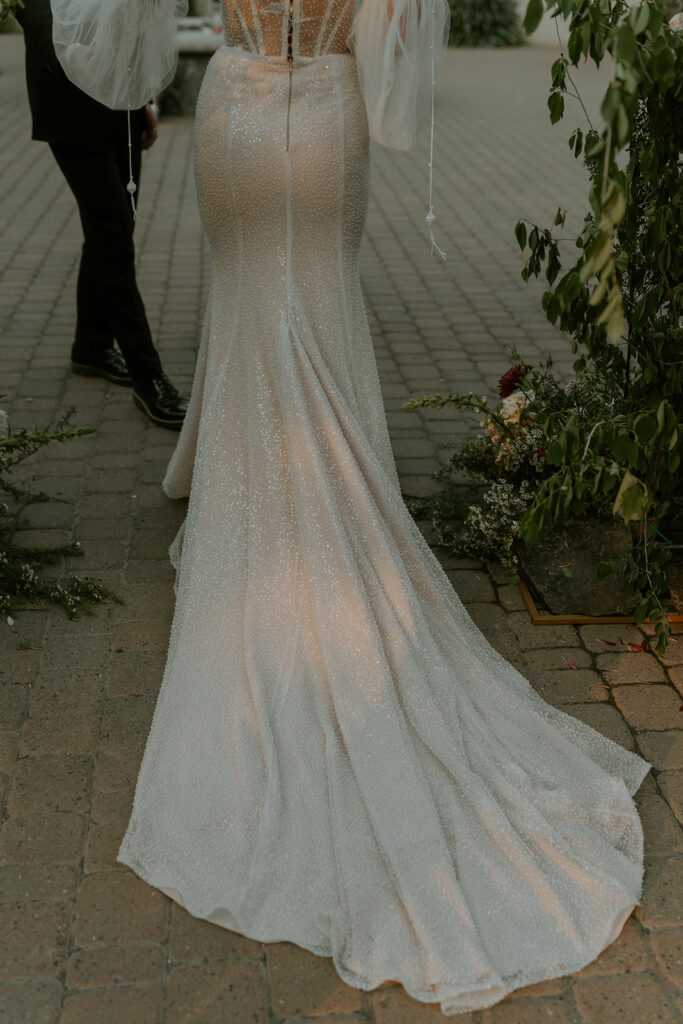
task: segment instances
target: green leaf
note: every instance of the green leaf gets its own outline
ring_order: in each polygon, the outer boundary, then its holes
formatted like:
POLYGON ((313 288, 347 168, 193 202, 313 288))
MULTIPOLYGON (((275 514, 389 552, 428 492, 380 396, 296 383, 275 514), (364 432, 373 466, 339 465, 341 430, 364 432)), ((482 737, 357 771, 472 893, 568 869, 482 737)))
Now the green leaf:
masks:
POLYGON ((642 600, 637 606, 633 614, 635 621, 638 625, 642 624, 647 616, 647 600, 642 600))
POLYGON ((653 438, 657 432, 657 422, 656 418, 650 415, 644 415, 637 418, 635 422, 634 427, 637 436, 640 441, 645 444, 653 438))
POLYGON ((667 241, 660 249, 657 255, 657 265, 662 273, 666 273, 671 264, 671 248, 667 241))
POLYGON ((515 231, 516 238, 521 251, 525 250, 527 239, 527 231, 526 226, 523 221, 519 221, 516 226, 515 231))
POLYGON ((577 129, 570 140, 570 145, 573 149, 574 155, 576 157, 580 156, 583 146, 583 133, 581 129, 577 129))
POLYGON ((667 405, 666 401, 661 401, 657 409, 656 416, 658 431, 659 433, 664 429, 666 422, 666 415, 667 405))
POLYGON ((528 36, 535 31, 540 23, 543 15, 543 4, 542 0, 529 0, 523 24, 524 29, 528 36))
POLYGON ((659 153, 655 143, 644 150, 640 157, 640 169, 645 178, 649 178, 657 173, 659 166, 659 153))
POLYGON ((601 106, 601 113, 607 123, 611 124, 616 117, 617 111, 621 104, 621 90, 617 83, 611 83, 608 88, 601 106))
POLYGON ((615 133, 618 144, 623 146, 631 135, 631 121, 624 105, 620 104, 617 110, 616 118, 615 133))
POLYGON ((564 97, 559 91, 553 91, 548 98, 548 106, 550 113, 551 124, 555 124, 563 117, 565 106, 564 97))
POLYGON ((583 45, 581 35, 579 29, 573 29, 570 33, 568 44, 568 52, 571 62, 576 66, 581 56, 583 45))
POLYGON ((626 523, 633 520, 644 520, 650 507, 650 502, 644 485, 627 470, 613 504, 613 514, 622 517, 626 523))
POLYGON ((631 8, 629 18, 634 34, 638 35, 647 29, 650 17, 650 8, 646 5, 643 5, 631 8))
POLYGON ((587 160, 595 161, 604 154, 606 143, 606 139, 596 133, 592 133, 587 138, 585 148, 585 156, 587 160))
POLYGON ((628 22, 623 22, 617 31, 616 42, 616 55, 618 59, 628 64, 632 64, 636 60, 638 47, 633 28, 628 22))
POLYGON ((664 19, 662 16, 662 9, 657 5, 653 4, 650 8, 650 14, 648 26, 648 31, 655 37, 660 34, 664 23, 664 19))
POLYGON ((562 447, 557 440, 553 440, 547 449, 546 454, 546 462, 551 465, 556 465, 558 466, 562 464, 564 460, 562 447))
POLYGON ((552 85, 556 88, 562 89, 565 87, 567 67, 568 62, 565 57, 559 57, 553 64, 551 69, 552 85))

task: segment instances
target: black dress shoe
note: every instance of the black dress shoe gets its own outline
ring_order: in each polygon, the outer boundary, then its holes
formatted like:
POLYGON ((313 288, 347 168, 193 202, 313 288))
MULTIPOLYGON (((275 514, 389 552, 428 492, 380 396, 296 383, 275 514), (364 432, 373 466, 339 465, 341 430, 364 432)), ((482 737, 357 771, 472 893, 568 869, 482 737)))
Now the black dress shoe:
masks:
POLYGON ((124 357, 115 347, 108 347, 95 356, 79 358, 72 355, 71 368, 75 374, 86 376, 98 376, 120 385, 127 386, 132 385, 133 381, 124 357))
POLYGON ((133 389, 133 401, 148 417, 155 424, 171 429, 179 430, 182 425, 187 408, 187 402, 179 393, 164 373, 157 376, 148 381, 136 382, 133 389))

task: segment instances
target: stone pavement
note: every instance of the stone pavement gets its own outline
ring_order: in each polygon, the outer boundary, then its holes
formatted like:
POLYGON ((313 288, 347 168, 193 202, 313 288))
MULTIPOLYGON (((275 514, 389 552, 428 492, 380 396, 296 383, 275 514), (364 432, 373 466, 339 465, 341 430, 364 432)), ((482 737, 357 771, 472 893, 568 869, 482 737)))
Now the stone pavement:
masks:
MULTIPOLYGON (((66 368, 72 332, 79 229, 73 203, 45 145, 30 142, 20 37, 0 37, 0 101, 2 108, 0 239, 0 405, 10 408, 14 427, 42 423, 72 403, 97 433, 48 452, 34 463, 36 482, 56 499, 33 509, 29 538, 37 544, 78 537, 86 554, 72 568, 101 576, 127 600, 72 624, 59 610, 28 609, 0 627, 1 663, 0 768, 5 804, 0 839, 0 1020, 5 1024, 352 1024, 431 1024, 444 1019, 435 1008, 420 1006, 394 986, 366 994, 344 986, 326 961, 286 943, 262 945, 193 919, 114 862, 162 672, 173 603, 172 573, 165 553, 183 515, 182 506, 166 499, 158 486, 175 436, 152 426, 134 409, 125 390, 70 375, 66 368)), ((397 460, 405 488, 412 493, 432 487, 429 475, 445 455, 439 445, 464 428, 452 412, 402 413, 399 408, 409 395, 453 388, 491 392, 508 362, 503 346, 514 343, 530 363, 550 352, 565 372, 572 364, 567 342, 547 325, 539 306, 539 286, 524 287, 512 228, 520 215, 549 223, 559 200, 581 215, 586 185, 566 149, 567 128, 549 128, 544 96, 553 51, 449 52, 439 93, 436 174, 437 235, 450 257, 444 265, 430 259, 423 234, 426 193, 426 142, 414 154, 373 153, 373 200, 363 258, 363 275, 397 460)), ((642 632, 614 627, 532 627, 509 577, 465 560, 444 563, 472 616, 501 652, 526 673, 544 697, 648 758, 654 766, 638 797, 646 832, 647 873, 643 903, 614 945, 579 975, 537 985, 512 995, 492 1010, 455 1018, 471 1024, 666 1024, 683 1020, 682 977, 683 642, 674 643, 664 659, 628 648, 642 632)), ((146 158, 137 236, 142 290, 166 366, 183 387, 189 384, 207 280, 207 263, 193 194, 190 121, 164 121, 158 145, 146 158)), ((601 92, 598 76, 584 75, 587 101, 594 110, 601 92)))

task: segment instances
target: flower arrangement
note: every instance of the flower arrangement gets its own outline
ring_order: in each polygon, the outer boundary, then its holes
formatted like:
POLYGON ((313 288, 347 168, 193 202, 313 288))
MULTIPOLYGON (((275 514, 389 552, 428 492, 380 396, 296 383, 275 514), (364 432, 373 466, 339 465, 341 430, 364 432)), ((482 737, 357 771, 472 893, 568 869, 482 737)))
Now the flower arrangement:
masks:
MULTIPOLYGON (((657 638, 660 651, 668 640, 668 618, 664 602, 669 585, 663 567, 669 555, 670 541, 652 520, 638 520, 627 497, 633 476, 626 467, 632 459, 651 460, 653 481, 660 461, 661 438, 666 439, 667 416, 661 403, 651 416, 634 410, 629 396, 622 393, 618 368, 587 364, 573 380, 564 383, 554 375, 550 359, 538 369, 519 362, 500 377, 496 406, 474 393, 426 396, 410 400, 403 408, 448 407, 481 413, 480 432, 457 446, 448 463, 437 472, 436 478, 447 483, 443 490, 428 498, 407 498, 413 514, 429 517, 436 531, 436 542, 453 554, 498 561, 510 568, 516 568, 522 545, 534 545, 559 524, 602 520, 607 525, 634 522, 634 559, 626 561, 618 554, 613 561, 623 569, 622 594, 627 599, 635 599, 637 622, 649 617, 662 627, 657 638), (463 510, 456 497, 464 476, 485 483, 478 500, 463 510), (539 520, 549 527, 541 534, 539 520)), ((608 558, 596 567, 596 579, 612 574, 614 566, 608 558)), ((661 508, 668 509, 672 503, 660 502, 661 508)))
MULTIPOLYGON (((591 425, 604 416, 612 419, 619 414, 619 406, 611 380, 596 373, 587 373, 569 383, 560 382, 552 373, 552 365, 549 359, 540 369, 518 362, 501 376, 498 387, 499 402, 491 407, 487 398, 471 393, 427 396, 414 399, 405 404, 404 409, 451 407, 479 412, 481 432, 458 445, 450 459, 436 474, 437 479, 448 482, 445 490, 427 499, 408 499, 412 512, 430 517, 437 533, 438 542, 455 554, 500 561, 512 569, 518 564, 517 551, 526 518, 544 484, 554 475, 554 465, 547 455, 561 433, 561 425, 572 417, 591 425), (483 481, 486 485, 478 501, 459 515, 452 491, 458 488, 461 474, 473 481, 483 481)), ((600 491, 585 504, 584 511, 606 519, 612 515, 612 504, 600 491)))

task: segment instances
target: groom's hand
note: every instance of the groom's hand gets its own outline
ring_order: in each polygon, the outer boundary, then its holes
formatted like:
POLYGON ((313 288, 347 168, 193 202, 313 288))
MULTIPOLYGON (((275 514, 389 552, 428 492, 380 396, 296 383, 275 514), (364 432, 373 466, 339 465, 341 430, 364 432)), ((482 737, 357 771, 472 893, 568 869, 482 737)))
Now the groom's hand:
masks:
POLYGON ((147 150, 156 142, 158 135, 158 126, 159 122, 158 115, 158 109, 155 103, 148 103, 145 108, 145 127, 142 134, 142 150, 147 150))

